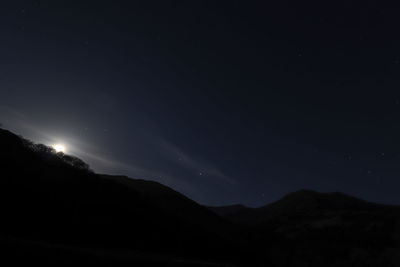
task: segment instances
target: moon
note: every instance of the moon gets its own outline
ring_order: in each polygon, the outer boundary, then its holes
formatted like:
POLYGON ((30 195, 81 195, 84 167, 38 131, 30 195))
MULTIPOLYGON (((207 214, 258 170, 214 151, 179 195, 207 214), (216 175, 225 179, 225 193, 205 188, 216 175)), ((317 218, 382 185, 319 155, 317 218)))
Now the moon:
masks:
POLYGON ((66 151, 66 147, 62 144, 57 144, 53 145, 53 147, 57 153, 60 152, 61 152, 65 153, 66 151))

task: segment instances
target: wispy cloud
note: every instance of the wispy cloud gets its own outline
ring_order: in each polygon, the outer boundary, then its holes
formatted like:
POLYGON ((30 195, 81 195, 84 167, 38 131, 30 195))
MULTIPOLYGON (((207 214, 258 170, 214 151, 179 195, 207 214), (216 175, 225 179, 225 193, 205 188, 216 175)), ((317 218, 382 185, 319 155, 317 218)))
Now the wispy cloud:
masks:
POLYGON ((200 160, 196 159, 185 152, 173 143, 169 142, 164 139, 160 139, 160 146, 169 159, 173 161, 178 164, 184 168, 191 170, 200 176, 206 176, 215 178, 225 183, 233 185, 237 183, 235 180, 226 174, 221 170, 215 166, 207 162, 200 160))
MULTIPOLYGON (((81 140, 72 135, 61 138, 68 146, 68 153, 75 155, 87 162, 95 171, 118 175, 121 174, 134 178, 144 179, 157 181, 174 188, 179 191, 189 195, 197 195, 199 190, 198 185, 208 183, 222 185, 237 185, 236 181, 222 170, 213 164, 197 158, 186 152, 178 146, 162 137, 149 131, 146 137, 150 137, 149 149, 157 156, 153 159, 143 155, 135 155, 141 160, 129 160, 125 158, 118 158, 110 157, 104 149, 98 149, 98 145, 91 144, 89 140, 81 140)), ((7 123, 6 127, 16 131, 37 142, 42 142, 45 144, 51 145, 58 140, 52 133, 52 132, 33 123, 29 116, 9 107, 0 106, 3 120, 9 118, 12 123, 7 123)))
POLYGON ((135 164, 112 159, 102 156, 96 155, 86 151, 79 151, 78 149, 77 153, 79 156, 95 165, 97 171, 109 173, 112 172, 117 175, 126 175, 132 178, 150 180, 157 181, 165 185, 172 187, 178 191, 186 193, 191 194, 196 191, 193 185, 188 181, 179 178, 164 171, 158 170, 154 168, 150 168, 135 164))

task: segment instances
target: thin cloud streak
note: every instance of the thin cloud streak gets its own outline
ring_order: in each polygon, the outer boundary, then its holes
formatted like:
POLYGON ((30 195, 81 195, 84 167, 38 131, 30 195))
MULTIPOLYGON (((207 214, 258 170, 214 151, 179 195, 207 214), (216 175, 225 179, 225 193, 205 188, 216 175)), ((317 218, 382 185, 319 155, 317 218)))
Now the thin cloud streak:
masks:
MULTIPOLYGON (((236 185, 237 182, 218 168, 209 163, 195 159, 177 146, 161 137, 150 132, 147 134, 152 136, 155 151, 159 151, 161 156, 160 161, 166 163, 171 164, 183 170, 189 171, 190 180, 185 174, 174 174, 172 170, 165 169, 161 170, 156 166, 146 167, 141 164, 123 161, 105 156, 105 153, 95 153, 92 151, 98 151, 97 147, 83 140, 78 140, 72 136, 59 138, 40 128, 29 122, 29 117, 22 113, 10 107, 0 106, 0 110, 4 111, 2 118, 12 118, 13 124, 3 125, 11 130, 19 132, 27 138, 32 139, 36 142, 40 142, 48 145, 52 145, 62 139, 67 146, 67 154, 75 155, 85 161, 97 172, 119 175, 126 175, 133 178, 151 180, 157 181, 173 188, 188 195, 197 195, 199 190, 195 185, 197 183, 193 181, 193 175, 198 179, 203 179, 207 178, 207 182, 215 182, 221 185, 236 185)), ((196 181, 201 182, 201 180, 196 181)))
POLYGON ((178 147, 170 142, 169 142, 164 139, 160 139, 160 145, 161 147, 167 155, 169 159, 180 165, 185 168, 194 171, 195 173, 216 178, 223 182, 228 184, 233 185, 237 184, 237 182, 218 168, 214 166, 209 163, 203 161, 197 160, 190 156, 178 147))
POLYGON ((86 160, 90 161, 92 165, 94 165, 98 171, 112 172, 116 171, 115 175, 126 175, 132 178, 138 179, 151 180, 159 182, 163 184, 171 187, 183 193, 188 194, 193 194, 197 191, 191 184, 186 181, 177 178, 170 175, 165 172, 147 168, 129 163, 111 159, 93 154, 88 152, 78 150, 77 152, 79 156, 86 160))

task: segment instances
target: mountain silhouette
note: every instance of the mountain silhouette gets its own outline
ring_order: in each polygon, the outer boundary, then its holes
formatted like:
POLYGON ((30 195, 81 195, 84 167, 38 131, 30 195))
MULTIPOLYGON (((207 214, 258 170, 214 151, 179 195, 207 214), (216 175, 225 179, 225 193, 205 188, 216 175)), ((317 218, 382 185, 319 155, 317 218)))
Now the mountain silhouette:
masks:
POLYGON ((0 242, 2 249, 2 260, 12 261, 14 265, 39 263, 43 266, 74 266, 78 264, 102 266, 125 266, 129 265, 148 266, 399 266, 399 225, 399 207, 372 203, 340 193, 321 193, 308 190, 302 190, 292 193, 273 203, 257 208, 250 208, 239 204, 222 207, 205 207, 174 190, 157 182, 112 175, 96 174, 81 160, 72 156, 56 152, 49 147, 31 142, 4 129, 0 129, 0 156, 1 168, 0 191, 0 209, 1 213, 0 242))
POLYGON ((217 258, 229 247, 235 249, 235 241, 231 239, 230 224, 211 211, 173 190, 156 182, 129 178, 122 176, 98 175, 88 169, 74 166, 64 160, 62 155, 39 145, 40 151, 32 143, 5 130, 0 130, 0 160, 2 164, 2 178, 0 182, 0 206, 2 213, 1 236, 11 236, 19 239, 61 244, 77 247, 95 247, 105 249, 126 248, 159 253, 167 253, 192 257, 217 258))
POLYGON ((216 207, 210 207, 211 210, 224 217, 232 221, 253 224, 258 224, 279 218, 294 216, 305 216, 321 212, 326 213, 326 212, 361 210, 371 210, 389 208, 396 208, 393 206, 381 205, 365 201, 339 192, 327 193, 322 193, 310 190, 300 190, 289 194, 277 201, 267 205, 257 208, 251 208, 240 205, 236 205, 216 207))
POLYGON ((329 193, 322 193, 309 190, 299 190, 285 196, 276 202, 257 208, 251 208, 240 206, 212 207, 211 209, 224 218, 240 225, 245 225, 252 229, 257 244, 265 244, 269 249, 269 259, 277 266, 396 266, 399 262, 399 237, 400 208, 396 206, 384 205, 368 202, 339 192, 329 193), (284 257, 286 262, 281 261, 284 257))

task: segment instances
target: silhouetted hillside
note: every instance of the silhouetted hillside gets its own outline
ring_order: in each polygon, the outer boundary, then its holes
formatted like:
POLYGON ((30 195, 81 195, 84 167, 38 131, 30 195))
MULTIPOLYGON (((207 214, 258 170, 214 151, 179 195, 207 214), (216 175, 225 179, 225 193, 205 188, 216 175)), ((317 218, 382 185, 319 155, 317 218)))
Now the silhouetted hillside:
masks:
POLYGON ((281 217, 294 216, 303 216, 320 211, 323 212, 329 211, 350 210, 370 210, 390 208, 394 208, 396 207, 381 205, 365 201, 339 192, 329 193, 321 193, 309 190, 300 190, 289 194, 277 201, 267 205, 257 208, 250 208, 240 205, 220 207, 212 207, 210 209, 230 220, 255 225, 253 224, 258 224, 281 217))
MULTIPOLYGON (((323 193, 307 190, 301 190, 290 194, 275 202, 259 208, 241 208, 225 214, 225 218, 240 225, 246 225, 253 230, 255 244, 265 244, 268 248, 269 260, 278 266, 397 266, 399 249, 399 226, 400 212, 399 207, 375 204, 340 193, 323 193), (274 237, 276 242, 270 242, 274 237)), ((224 210, 223 206, 211 210, 224 210)))
POLYGON ((399 254, 399 207, 371 203, 340 193, 321 193, 303 190, 287 195, 278 201, 259 208, 250 208, 240 205, 221 207, 204 207, 170 188, 156 182, 117 176, 96 174, 80 159, 59 153, 46 146, 34 144, 8 131, 0 129, 0 160, 1 164, 0 197, 1 224, 0 231, 0 245, 4 247, 2 259, 13 260, 15 264, 30 265, 34 263, 55 266, 74 266, 78 264, 112 266, 138 265, 143 266, 283 266, 400 266, 399 254))
POLYGON ((17 136, 8 131, 0 129, 0 160, 2 164, 0 186, 0 206, 2 213, 2 225, 0 233, 3 237, 11 237, 19 239, 58 243, 70 246, 93 247, 108 249, 124 248, 197 258, 208 259, 224 258, 223 252, 228 248, 238 249, 231 235, 230 225, 209 210, 175 191, 156 182, 132 179, 120 176, 99 175, 92 172, 86 167, 77 166, 65 160, 63 156, 41 145, 39 150, 32 143, 17 136))

